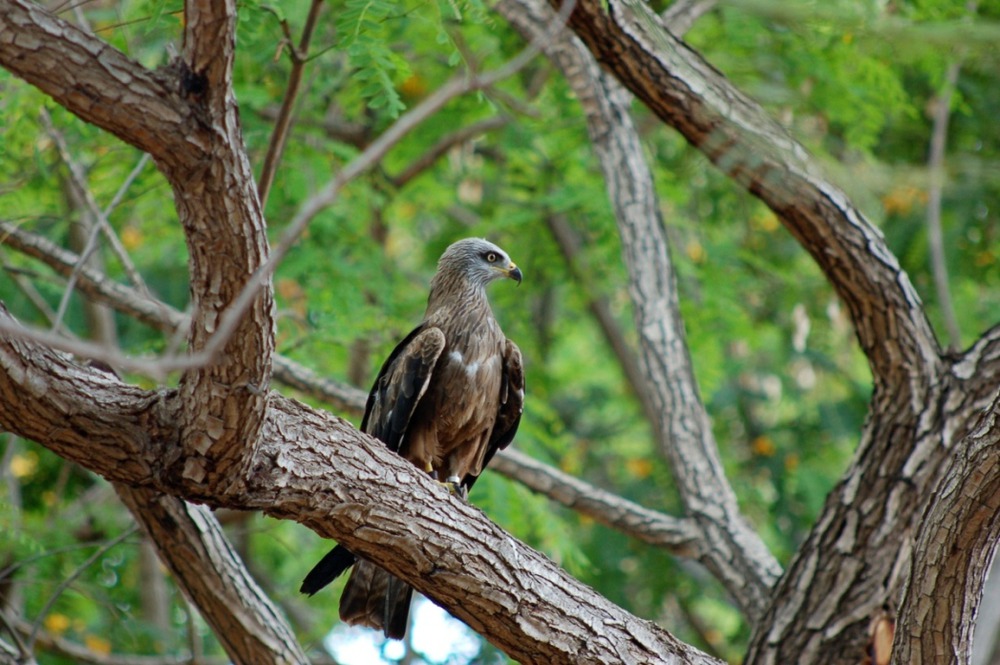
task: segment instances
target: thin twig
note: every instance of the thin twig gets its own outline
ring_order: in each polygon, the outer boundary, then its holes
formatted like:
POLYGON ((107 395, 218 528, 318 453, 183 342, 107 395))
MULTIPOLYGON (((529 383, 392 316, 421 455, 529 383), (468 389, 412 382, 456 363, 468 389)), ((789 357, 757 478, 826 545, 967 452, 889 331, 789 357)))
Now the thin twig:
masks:
POLYGON ((48 321, 50 326, 56 321, 56 312, 50 307, 48 303, 35 287, 32 281, 28 279, 13 267, 8 260, 5 253, 0 248, 0 266, 13 279, 15 284, 42 315, 48 321))
POLYGON ((123 269, 133 284, 144 293, 148 293, 148 289, 124 247, 111 226, 106 215, 99 207, 87 184, 86 175, 79 163, 74 160, 69 150, 65 139, 60 132, 56 130, 46 109, 42 108, 40 115, 47 132, 56 145, 61 158, 68 168, 71 178, 71 182, 106 237, 112 250, 121 263, 123 269))
MULTIPOLYGON (((286 90, 276 124, 271 136, 258 184, 258 192, 261 208, 265 208, 276 170, 282 156, 291 124, 294 104, 297 98, 305 65, 308 61, 308 51, 311 38, 314 31, 318 16, 324 0, 312 0, 310 8, 302 33, 298 48, 291 45, 289 49, 291 55, 292 65, 286 90)), ((287 22, 283 22, 283 27, 287 32, 287 22)))
POLYGON ((136 165, 126 178, 110 202, 103 211, 105 218, 109 217, 119 204, 127 191, 151 159, 149 153, 142 153, 141 157, 136 165))
POLYGON ((392 185, 398 189, 403 187, 429 167, 452 148, 486 132, 501 128, 510 123, 511 119, 507 116, 496 116, 472 124, 442 138, 429 149, 408 165, 396 176, 390 178, 392 185))
POLYGON ((56 589, 38 614, 29 637, 28 645, 32 649, 42 622, 62 593, 90 566, 98 559, 115 546, 137 531, 139 525, 133 525, 121 534, 107 542, 99 548, 58 585, 56 589))
POLYGON ((0 610, 0 621, 8 633, 12 638, 16 644, 16 649, 20 657, 17 663, 33 663, 34 660, 31 649, 23 641, 19 633, 13 623, 9 620, 5 611, 0 610))
POLYGON ((636 350, 629 345, 624 334, 614 317, 607 299, 600 295, 589 274, 580 264, 579 256, 582 242, 563 215, 553 214, 546 217, 546 223, 563 256, 574 282, 581 285, 586 296, 588 308, 601 329, 608 343, 618 360, 628 383, 638 400, 649 423, 654 424, 657 418, 656 408, 646 387, 646 382, 637 359, 636 350))
MULTIPOLYGON (((41 629, 38 633, 37 643, 40 649, 70 658, 74 662, 95 665, 220 665, 230 662, 228 658, 217 657, 207 658, 203 656, 196 659, 191 654, 173 655, 113 654, 98 653, 81 644, 50 633, 41 629)), ((19 632, 26 635, 31 629, 31 625, 23 619, 17 621, 16 627, 19 632)))
POLYGON ((932 130, 928 160, 929 184, 927 216, 928 238, 932 272, 938 299, 949 341, 949 345, 952 350, 957 350, 961 342, 961 336, 954 307, 950 293, 949 279, 944 247, 941 213, 944 172, 944 165, 949 121, 951 113, 951 100, 960 70, 960 62, 954 62, 948 67, 940 93, 935 101, 932 130))

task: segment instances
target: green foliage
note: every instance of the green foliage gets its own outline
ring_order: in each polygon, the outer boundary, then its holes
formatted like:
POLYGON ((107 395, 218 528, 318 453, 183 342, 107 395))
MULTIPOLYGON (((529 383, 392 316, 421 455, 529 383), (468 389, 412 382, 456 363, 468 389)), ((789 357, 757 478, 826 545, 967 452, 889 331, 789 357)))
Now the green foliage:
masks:
POLYGON ((384 110, 389 117, 395 118, 406 107, 394 85, 408 77, 410 70, 406 59, 393 48, 392 38, 399 22, 407 19, 400 12, 400 4, 386 0, 345 0, 343 10, 338 14, 337 29, 340 36, 340 47, 346 51, 350 63, 356 70, 354 76, 360 84, 360 93, 367 101, 370 108, 376 110, 384 110))

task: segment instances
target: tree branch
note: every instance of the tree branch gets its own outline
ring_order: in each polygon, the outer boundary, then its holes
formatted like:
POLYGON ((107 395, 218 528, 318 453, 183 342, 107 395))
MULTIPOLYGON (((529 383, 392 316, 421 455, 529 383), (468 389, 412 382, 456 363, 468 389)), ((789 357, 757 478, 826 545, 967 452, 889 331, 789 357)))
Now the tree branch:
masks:
POLYGON ((878 388, 894 386, 940 372, 939 346, 914 288, 885 244, 883 236, 838 188, 816 174, 804 148, 794 140, 754 102, 745 96, 691 49, 667 31, 646 4, 627 0, 578 0, 570 18, 570 25, 598 60, 663 121, 674 128, 736 182, 769 206, 813 257, 848 307, 860 343, 869 361, 878 388))
POLYGON ((681 37, 686 33, 700 17, 712 10, 719 4, 719 0, 675 0, 661 15, 663 23, 674 36, 681 37))
POLYGON ((587 298, 587 305, 598 324, 608 344, 614 353, 629 385, 641 406, 648 422, 654 424, 660 416, 650 394, 646 389, 646 380, 634 351, 628 344, 624 335, 614 319, 607 299, 597 294, 587 271, 579 266, 579 256, 581 241, 564 216, 556 214, 546 215, 546 223, 562 254, 575 283, 583 285, 587 298))
MULTIPOLYGON (((269 193, 277 168, 282 156, 291 125, 293 111, 305 66, 308 60, 308 50, 319 13, 323 4, 322 0, 312 0, 298 47, 292 45, 290 35, 286 34, 292 66, 288 76, 287 86, 266 153, 258 185, 258 192, 262 208, 266 206, 269 193)), ((287 22, 282 20, 282 27, 288 32, 287 22)))
POLYGON ((205 137, 194 118, 194 113, 181 99, 167 78, 149 71, 92 34, 51 14, 40 6, 21 0, 7 0, 0 5, 0 65, 37 87, 79 117, 108 131, 130 144, 151 154, 161 164, 189 163, 202 157, 205 137))
POLYGON ((422 155, 409 164, 397 175, 389 179, 395 188, 401 188, 424 171, 456 145, 460 145, 484 133, 501 128, 510 123, 510 118, 506 116, 496 116, 469 125, 443 137, 422 155))
MULTIPOLYGON (((496 456, 490 468, 563 505, 644 542, 668 549, 678 556, 699 557, 702 547, 693 539, 692 524, 673 518, 632 503, 592 485, 571 477, 513 450, 505 450, 496 456)), ((186 322, 184 315, 162 302, 153 301, 91 269, 85 267, 80 273, 80 290, 90 297, 132 316, 157 329, 171 333, 186 322)), ((352 386, 320 376, 311 370, 279 354, 274 355, 274 378, 285 385, 328 403, 340 410, 359 416, 364 410, 367 394, 352 386)), ((58 272, 65 274, 77 263, 76 255, 9 223, 0 221, 0 233, 9 245, 45 263, 58 272)))
POLYGON ((566 474, 535 460, 516 450, 508 449, 493 459, 490 468, 561 504, 638 540, 667 550, 677 556, 702 559, 704 542, 698 529, 693 521, 673 518, 646 508, 566 474))
POLYGON ((1000 539, 1000 423, 1000 392, 995 399, 976 428, 961 447, 960 453, 953 458, 936 493, 937 499, 928 506, 914 545, 914 558, 903 600, 893 651, 893 663, 966 663, 971 653, 973 632, 985 582, 1000 539))
POLYGON ((928 241, 931 258, 931 265, 936 291, 951 349, 956 351, 961 345, 961 335, 951 298, 947 266, 944 249, 941 215, 944 163, 951 106, 952 93, 957 82, 961 64, 956 62, 949 65, 941 91, 934 101, 932 132, 928 161, 929 178, 927 212, 928 241))
POLYGON ((192 604, 196 606, 234 663, 309 663, 286 620, 257 585, 230 544, 216 518, 205 507, 189 505, 180 499, 150 489, 130 487, 119 483, 115 485, 117 493, 155 545, 161 558, 192 604))

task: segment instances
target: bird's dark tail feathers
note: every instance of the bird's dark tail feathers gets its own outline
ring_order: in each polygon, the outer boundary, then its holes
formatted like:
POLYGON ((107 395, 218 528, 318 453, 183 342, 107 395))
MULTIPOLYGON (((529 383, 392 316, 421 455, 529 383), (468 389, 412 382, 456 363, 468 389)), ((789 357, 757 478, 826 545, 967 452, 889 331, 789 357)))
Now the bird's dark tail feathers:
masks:
POLYGON ((343 546, 337 545, 321 559, 307 575, 300 588, 300 592, 311 596, 329 584, 355 563, 356 557, 343 546))
POLYGON ((382 630, 387 638, 403 639, 407 629, 412 587, 389 573, 366 561, 357 559, 354 554, 341 545, 337 545, 321 559, 307 575, 300 588, 301 593, 312 595, 329 584, 349 568, 355 566, 348 580, 340 600, 340 616, 346 623, 363 625, 382 630))
POLYGON ((342 594, 339 607, 341 620, 353 625, 362 625, 382 630, 387 638, 396 639, 404 639, 407 627, 410 603, 413 589, 409 585, 382 569, 364 560, 358 560, 342 594))

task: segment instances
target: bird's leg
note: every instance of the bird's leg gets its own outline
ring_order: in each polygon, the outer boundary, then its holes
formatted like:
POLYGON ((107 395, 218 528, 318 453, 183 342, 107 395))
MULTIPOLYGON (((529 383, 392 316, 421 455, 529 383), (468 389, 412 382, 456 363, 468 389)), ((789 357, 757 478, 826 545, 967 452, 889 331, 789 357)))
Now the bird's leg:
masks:
POLYGON ((431 461, 427 461, 424 466, 424 470, 436 481, 447 489, 450 493, 463 499, 467 499, 468 491, 461 483, 461 478, 456 475, 449 476, 445 481, 439 481, 438 471, 434 469, 431 461))
POLYGON ((468 492, 467 488, 461 484, 461 479, 457 476, 449 476, 442 484, 446 486, 451 494, 459 497, 459 498, 467 500, 468 492))

